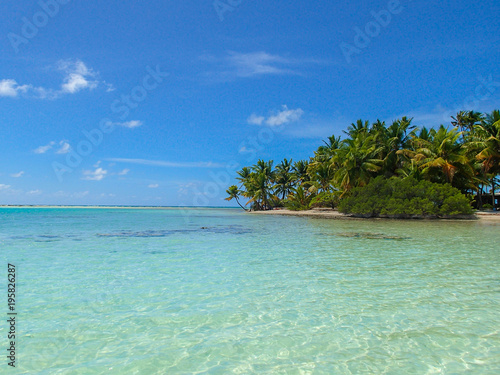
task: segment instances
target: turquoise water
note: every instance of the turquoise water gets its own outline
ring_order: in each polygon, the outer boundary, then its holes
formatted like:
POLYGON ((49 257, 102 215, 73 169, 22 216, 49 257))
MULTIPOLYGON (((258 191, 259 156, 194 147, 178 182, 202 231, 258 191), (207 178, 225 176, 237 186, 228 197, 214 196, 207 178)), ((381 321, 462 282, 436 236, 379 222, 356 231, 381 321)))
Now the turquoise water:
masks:
MULTIPOLYGON (((470 222, 383 221, 345 221, 253 215, 230 209, 164 210, 104 209, 8 209, 0 209, 1 289, 6 291, 7 261, 17 266, 18 368, 11 372, 4 356, 0 363, 0 373, 57 374, 452 374, 461 373, 500 374, 500 280, 499 225, 470 222)), ((0 346, 5 354, 7 345, 6 301, 1 305, 0 346)))

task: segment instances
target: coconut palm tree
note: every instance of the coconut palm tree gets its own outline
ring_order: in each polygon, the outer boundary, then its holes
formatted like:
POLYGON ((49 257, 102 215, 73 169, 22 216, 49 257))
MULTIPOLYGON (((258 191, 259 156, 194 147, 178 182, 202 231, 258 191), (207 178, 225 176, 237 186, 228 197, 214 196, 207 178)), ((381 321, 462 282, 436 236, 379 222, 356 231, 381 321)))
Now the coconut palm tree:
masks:
POLYGON ((491 184, 492 204, 495 208, 495 181, 496 177, 500 172, 500 111, 495 110, 482 121, 476 128, 477 141, 472 144, 480 150, 476 157, 476 158, 481 164, 484 179, 488 179, 491 184))
POLYGON ((459 140, 463 133, 456 128, 449 130, 442 125, 436 132, 434 129, 430 130, 432 141, 425 141, 420 143, 421 147, 413 152, 413 158, 420 163, 424 175, 430 180, 436 182, 446 182, 463 189, 465 187, 454 184, 454 178, 457 173, 461 173, 466 178, 471 179, 474 175, 474 171, 467 158, 465 150, 459 140))
POLYGON ((246 208, 241 205, 238 198, 239 198, 241 192, 240 191, 236 185, 231 185, 226 191, 226 192, 229 196, 224 200, 230 201, 233 199, 235 199, 237 203, 240 207, 246 211, 246 208))
POLYGON ((366 185, 372 177, 375 177, 376 172, 380 171, 383 160, 379 159, 378 156, 383 148, 374 143, 374 137, 362 132, 354 138, 344 140, 343 145, 339 150, 335 158, 335 162, 339 165, 339 169, 335 173, 335 180, 339 187, 346 193, 353 187, 366 185))
POLYGON ((465 144, 466 140, 466 136, 473 132, 476 125, 480 123, 484 118, 483 114, 479 112, 471 111, 459 111, 455 117, 454 116, 450 117, 452 118, 451 124, 459 129, 462 133, 462 140, 465 144))
POLYGON ((409 161, 398 151, 406 149, 410 146, 411 140, 415 137, 416 128, 411 123, 413 118, 402 117, 402 118, 394 121, 385 131, 384 144, 383 142, 384 152, 383 158, 384 162, 383 169, 387 178, 396 175, 398 170, 402 168, 404 163, 409 161))
POLYGON ((271 208, 270 202, 276 198, 271 192, 270 180, 267 175, 263 172, 259 173, 254 173, 248 184, 247 192, 250 199, 248 203, 253 203, 255 210, 266 210, 271 208))
POLYGON ((305 210, 309 208, 309 205, 314 195, 310 193, 301 186, 300 185, 292 191, 289 197, 288 203, 288 207, 293 210, 305 210))
POLYGON ((295 179, 295 184, 300 185, 304 182, 309 180, 308 171, 307 173, 308 169, 309 162, 305 160, 299 160, 293 164, 293 172, 295 179))
POLYGON ((334 178, 335 172, 334 168, 334 164, 332 160, 327 160, 320 162, 314 162, 310 164, 309 163, 308 174, 310 177, 310 182, 311 186, 309 190, 314 193, 318 192, 320 190, 326 192, 331 190, 332 186, 332 182, 334 178))
POLYGON ((339 148, 341 139, 339 135, 339 137, 335 137, 335 135, 333 135, 329 137, 328 136, 327 141, 323 141, 324 145, 319 146, 316 152, 317 155, 325 155, 327 158, 331 158, 335 153, 338 148, 339 148))
POLYGON ((285 158, 281 163, 277 165, 275 172, 274 170, 275 193, 282 196, 281 198, 283 201, 292 189, 294 184, 294 177, 292 173, 292 160, 289 161, 285 158))
POLYGON ((240 181, 240 187, 244 185, 250 178, 251 174, 251 169, 248 167, 244 167, 239 171, 237 171, 237 173, 240 177, 235 178, 239 181, 240 181))
POLYGON ((351 140, 355 138, 359 135, 368 133, 370 129, 370 125, 368 120, 363 122, 363 120, 359 119, 356 123, 352 123, 344 133, 350 136, 351 140))

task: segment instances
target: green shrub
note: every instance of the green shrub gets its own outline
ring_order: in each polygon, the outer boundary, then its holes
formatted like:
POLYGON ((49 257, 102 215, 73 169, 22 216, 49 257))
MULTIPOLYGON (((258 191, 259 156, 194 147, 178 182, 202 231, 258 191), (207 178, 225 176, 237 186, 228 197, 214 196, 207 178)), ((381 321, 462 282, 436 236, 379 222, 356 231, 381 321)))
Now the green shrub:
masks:
POLYGON ((292 192, 289 196, 285 204, 285 207, 291 210, 297 211, 302 210, 308 210, 311 201, 314 195, 309 194, 307 190, 304 189, 300 186, 292 192))
POLYGON ((422 217, 435 217, 465 215, 472 215, 472 210, 468 198, 457 189, 448 184, 440 184, 427 181, 418 181, 411 177, 403 179, 394 178, 389 179, 379 176, 371 181, 368 185, 353 189, 350 195, 340 201, 339 208, 340 212, 369 217, 397 217, 401 218, 422 217))
POLYGON ((335 208, 338 204, 339 201, 338 194, 330 192, 321 192, 311 200, 309 207, 312 208, 335 208))

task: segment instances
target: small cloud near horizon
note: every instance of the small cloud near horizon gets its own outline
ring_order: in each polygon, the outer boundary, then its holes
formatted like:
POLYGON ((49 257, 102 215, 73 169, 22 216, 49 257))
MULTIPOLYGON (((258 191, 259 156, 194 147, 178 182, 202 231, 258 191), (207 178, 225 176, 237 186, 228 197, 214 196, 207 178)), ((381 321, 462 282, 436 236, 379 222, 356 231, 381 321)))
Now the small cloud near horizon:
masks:
POLYGON ((59 145, 61 146, 59 150, 55 152, 57 153, 55 154, 65 154, 70 152, 71 148, 71 147, 68 142, 64 141, 60 141, 59 145))
POLYGON ((107 125, 112 126, 118 126, 127 128, 131 129, 142 126, 143 124, 143 122, 138 120, 130 120, 132 121, 122 122, 107 122, 107 125))
POLYGON ((300 108, 294 109, 290 109, 285 105, 283 105, 282 110, 276 112, 268 117, 260 116, 254 113, 247 120, 248 124, 259 125, 265 124, 271 127, 275 127, 289 123, 299 121, 305 112, 300 108))
POLYGON ((20 172, 12 174, 11 173, 11 177, 15 178, 19 178, 25 173, 24 171, 20 171, 20 172))
POLYGON ((88 170, 84 170, 82 175, 86 176, 82 178, 83 180, 94 181, 100 181, 105 178, 108 172, 102 168, 98 168, 94 171, 88 170))
POLYGON ((217 77, 224 80, 238 78, 248 78, 275 75, 303 75, 298 68, 307 64, 315 64, 322 63, 321 61, 308 58, 291 58, 262 51, 244 53, 244 52, 227 51, 224 57, 218 57, 211 55, 206 55, 200 56, 200 60, 212 64, 216 65, 220 68, 219 71, 208 72, 207 76, 217 77))
POLYGON ((69 60, 59 60, 56 65, 51 69, 63 72, 64 76, 59 89, 41 87, 37 87, 31 84, 19 84, 15 79, 9 78, 0 80, 0 97, 6 97, 15 98, 21 95, 38 99, 47 99, 54 100, 64 95, 75 94, 84 90, 92 91, 100 85, 107 86, 107 93, 114 90, 112 85, 97 79, 98 73, 87 67, 85 63, 78 59, 71 59, 69 60))
POLYGON ((40 146, 34 150, 34 153, 39 154, 43 154, 50 150, 55 144, 54 140, 53 142, 52 140, 49 144, 42 146, 40 146))

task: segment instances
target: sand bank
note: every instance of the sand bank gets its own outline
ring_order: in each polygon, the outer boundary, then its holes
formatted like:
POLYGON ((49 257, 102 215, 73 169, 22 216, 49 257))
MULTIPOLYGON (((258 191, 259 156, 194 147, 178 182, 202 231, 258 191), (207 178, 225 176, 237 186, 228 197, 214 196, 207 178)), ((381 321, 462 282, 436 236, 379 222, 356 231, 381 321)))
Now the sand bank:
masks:
MULTIPOLYGON (((285 209, 276 209, 278 210, 263 211, 259 211, 251 212, 251 214, 266 215, 298 216, 307 217, 323 218, 328 219, 351 220, 367 220, 362 218, 358 218, 343 214, 335 210, 327 209, 317 209, 302 211, 292 211, 285 209)), ((477 212, 475 216, 478 219, 470 219, 472 220, 465 219, 461 219, 458 221, 476 221, 496 223, 500 224, 500 212, 477 212)), ((451 220, 449 219, 437 219, 440 220, 451 220)))

